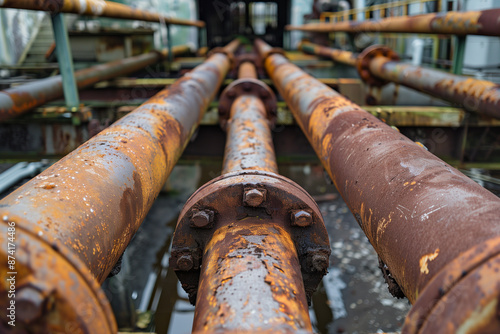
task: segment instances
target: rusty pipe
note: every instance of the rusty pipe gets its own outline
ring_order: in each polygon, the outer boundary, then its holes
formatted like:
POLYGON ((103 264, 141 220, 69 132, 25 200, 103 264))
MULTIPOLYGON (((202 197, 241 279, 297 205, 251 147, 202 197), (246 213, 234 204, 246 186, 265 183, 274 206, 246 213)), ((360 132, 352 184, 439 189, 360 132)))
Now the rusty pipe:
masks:
POLYGON ((248 61, 244 61, 246 62, 242 62, 238 68, 238 78, 243 79, 257 79, 258 77, 256 68, 254 64, 248 61))
POLYGON ((82 1, 78 0, 42 0, 38 1, 28 0, 4 0, 0 2, 0 8, 10 8, 32 10, 43 11, 47 11, 53 14, 60 13, 67 13, 110 18, 118 19, 137 20, 157 23, 162 22, 168 24, 188 26, 195 26, 201 28, 205 26, 204 21, 194 21, 163 16, 157 13, 142 10, 133 8, 126 5, 110 1, 96 0, 86 0, 82 1))
POLYGON ((434 322, 434 332, 453 333, 469 325, 492 325, 499 331, 496 314, 490 312, 492 305, 498 304, 500 281, 498 275, 486 276, 492 270, 500 270, 494 246, 500 246, 500 232, 499 223, 500 199, 471 180, 426 150, 306 73, 279 54, 272 54, 265 59, 265 67, 274 84, 287 103, 293 114, 349 208, 380 257, 393 282, 415 306, 412 310, 414 316, 406 320, 415 327, 405 326, 407 334, 420 332, 425 321, 439 315, 439 321, 434 322), (433 307, 446 296, 452 300, 457 293, 453 286, 461 286, 461 279, 470 275, 477 277, 476 283, 460 291, 461 300, 471 300, 475 303, 441 303, 438 308, 433 307), (451 317, 453 313, 463 314, 462 318, 451 317), (418 304, 421 298, 428 302, 424 305, 418 304), (492 288, 486 289, 487 282, 492 288))
POLYGON ((391 17, 378 20, 360 21, 347 21, 331 23, 311 23, 298 26, 287 25, 285 29, 321 33, 339 32, 354 33, 364 33, 368 32, 379 33, 406 33, 425 34, 468 35, 500 36, 500 9, 488 9, 490 10, 461 12, 450 12, 426 14, 411 16, 391 17))
POLYGON ((381 56, 375 56, 369 63, 369 70, 371 75, 381 79, 403 85, 449 102, 458 104, 468 111, 476 112, 500 119, 500 85, 489 81, 476 79, 468 77, 450 74, 443 71, 429 69, 399 62, 387 57, 381 56))
POLYGON ((411 88, 452 103, 458 104, 466 110, 494 117, 500 119, 500 85, 487 81, 447 73, 439 70, 429 69, 399 62, 397 54, 387 47, 376 45, 368 48, 358 55, 343 50, 333 49, 310 43, 301 43, 302 51, 331 58, 342 63, 352 66, 356 66, 360 76, 367 84, 379 86, 391 82, 411 88))
MULTIPOLYGON (((224 54, 217 53, 173 84, 103 131, 42 173, 0 201, 0 242, 5 246, 9 227, 16 226, 16 249, 18 260, 16 266, 18 287, 23 286, 38 291, 39 311, 34 319, 16 325, 16 329, 25 328, 32 332, 61 332, 116 333, 116 326, 107 301, 98 286, 108 275, 143 220, 200 121, 205 110, 217 92, 230 66, 229 58, 224 54)), ((5 266, 1 266, 2 282, 0 286, 0 305, 8 304, 5 266)), ((7 261, 7 247, 0 250, 0 259, 7 261)), ((31 312, 30 308, 18 309, 17 316, 31 312)))
MULTIPOLYGON (((227 129, 228 140, 226 142, 222 174, 244 170, 260 170, 274 173, 278 172, 277 164, 275 156, 270 124, 267 115, 266 108, 260 97, 247 94, 243 92, 232 103, 227 129)), ((249 79, 257 79, 256 66, 249 62, 243 62, 238 69, 238 79, 242 80, 249 79)), ((227 94, 226 90, 223 94, 227 94)))
MULTIPOLYGON (((0 122, 20 115, 36 107, 59 98, 63 97, 63 88, 61 75, 54 76, 0 91, 0 122)), ((122 75, 126 75, 137 71, 168 57, 168 50, 163 50, 159 52, 155 51, 145 54, 90 67, 86 69, 80 70, 75 72, 75 78, 79 89, 89 87, 100 81, 107 80, 122 75)), ((189 52, 190 47, 186 45, 174 46, 172 49, 173 54, 177 55, 189 52)))
POLYGON ((342 50, 334 49, 326 47, 320 45, 307 42, 301 41, 298 46, 299 50, 305 53, 312 54, 323 57, 332 59, 336 62, 347 65, 355 67, 357 63, 357 55, 351 52, 342 50))
POLYGON ((248 89, 240 91, 229 85, 222 95, 234 93, 238 95, 232 103, 231 112, 227 126, 227 136, 223 175, 200 188, 187 202, 181 213, 174 237, 170 262, 191 299, 196 300, 193 333, 238 332, 269 332, 312 333, 312 327, 308 312, 307 301, 328 268, 329 245, 325 227, 316 204, 299 185, 278 175, 271 134, 271 127, 265 105, 254 92, 262 87, 254 83, 255 65, 245 62, 240 65, 239 80, 242 86, 248 82, 248 89))

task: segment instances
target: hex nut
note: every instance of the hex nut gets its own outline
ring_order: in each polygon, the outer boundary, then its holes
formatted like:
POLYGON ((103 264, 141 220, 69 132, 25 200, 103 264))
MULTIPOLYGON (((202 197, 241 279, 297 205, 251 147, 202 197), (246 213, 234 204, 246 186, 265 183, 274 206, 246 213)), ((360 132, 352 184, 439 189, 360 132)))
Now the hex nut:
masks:
POLYGON ((300 210, 293 210, 291 213, 291 225, 294 226, 306 227, 311 225, 313 222, 313 218, 310 212, 304 210, 298 209, 300 210))
POLYGON ((42 316, 44 312, 44 306, 46 301, 46 297, 42 293, 36 289, 30 286, 27 286, 20 289, 16 296, 16 306, 19 310, 17 317, 19 321, 25 324, 31 324, 42 316))
POLYGON ((263 189, 249 188, 251 189, 245 189, 244 191, 243 200, 243 204, 247 206, 256 207, 262 204, 266 199, 266 191, 267 190, 263 189))
POLYGON ((191 255, 186 254, 181 256, 180 256, 177 261, 177 266, 179 270, 184 271, 188 271, 192 269, 193 267, 193 259, 191 255))
POLYGON ((312 256, 311 260, 312 264, 314 270, 319 271, 323 271, 327 269, 329 265, 329 258, 326 254, 318 253, 317 253, 312 256))
POLYGON ((214 218, 214 212, 210 210, 202 210, 195 212, 192 216, 190 221, 191 221, 193 227, 203 228, 204 227, 208 227, 209 224, 213 222, 214 218))

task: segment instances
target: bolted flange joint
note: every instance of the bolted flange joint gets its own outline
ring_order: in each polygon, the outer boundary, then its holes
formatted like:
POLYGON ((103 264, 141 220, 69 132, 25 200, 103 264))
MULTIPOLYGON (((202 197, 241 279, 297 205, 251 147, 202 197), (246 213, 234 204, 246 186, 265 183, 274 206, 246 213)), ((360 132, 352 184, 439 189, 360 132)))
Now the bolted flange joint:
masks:
POLYGON ((376 86, 378 87, 386 85, 389 81, 379 78, 373 75, 370 70, 370 62, 378 56, 382 56, 392 60, 396 61, 400 59, 397 53, 391 49, 386 46, 382 45, 374 45, 367 48, 359 54, 357 61, 356 67, 361 78, 365 83, 371 86, 376 86))
POLYGON ((277 115, 277 100, 273 91, 264 83, 257 79, 246 78, 240 79, 234 81, 226 87, 220 96, 219 101, 219 121, 222 129, 226 130, 227 123, 230 116, 231 108, 233 103, 239 96, 246 95, 250 95, 258 97, 263 103, 265 107, 268 121, 270 122, 271 127, 274 127, 277 115))
POLYGON ((330 251, 328 235, 319 209, 317 205, 307 192, 294 182, 280 175, 269 172, 253 170, 225 174, 209 182, 196 191, 187 202, 181 212, 173 238, 170 265, 176 273, 184 288, 188 293, 192 302, 196 300, 197 287, 199 280, 201 260, 205 251, 205 246, 211 240, 213 235, 219 228, 235 226, 244 226, 247 218, 255 217, 276 224, 289 233, 294 243, 299 260, 305 288, 309 300, 326 271, 330 251), (191 219, 195 213, 204 212, 208 208, 217 213, 210 229, 202 228, 193 229, 191 219), (185 255, 193 254, 193 267, 188 260, 185 266, 185 255), (294 223, 291 212, 298 213, 294 223), (319 255, 311 258, 311 254, 319 255))

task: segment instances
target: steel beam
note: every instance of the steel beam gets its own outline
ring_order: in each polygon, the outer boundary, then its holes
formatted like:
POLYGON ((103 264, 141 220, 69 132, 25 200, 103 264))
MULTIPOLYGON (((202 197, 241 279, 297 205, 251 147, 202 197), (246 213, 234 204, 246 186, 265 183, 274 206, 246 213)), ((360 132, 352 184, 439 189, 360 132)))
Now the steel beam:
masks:
POLYGON ((446 12, 409 16, 394 17, 368 21, 347 21, 331 23, 311 23, 299 26, 294 26, 290 25, 285 28, 288 30, 295 30, 320 33, 340 32, 353 33, 365 33, 369 32, 378 33, 401 33, 426 34, 467 35, 500 36, 500 9, 488 9, 490 10, 462 12, 446 12))
POLYGON ((352 66, 356 66, 360 76, 365 82, 371 85, 380 86, 390 82, 402 85, 461 106, 468 111, 480 113, 491 117, 500 118, 500 85, 488 81, 450 74, 439 70, 425 68, 400 62, 396 53, 384 46, 373 46, 368 48, 359 55, 346 51, 333 49, 310 43, 302 43, 300 48, 303 52, 315 54, 331 58, 336 61, 352 66))
POLYGON ((479 333, 488 328, 495 332, 500 331, 500 325, 496 311, 500 294, 500 277, 492 272, 500 271, 500 230, 499 225, 500 199, 429 152, 328 87, 324 85, 278 54, 269 54, 265 60, 265 68, 319 157, 340 193, 381 259, 386 278, 393 292, 401 290, 414 306, 405 324, 404 333, 454 333, 473 328, 469 333, 479 333))
POLYGON ((251 88, 256 83, 256 67, 247 61, 239 66, 239 81, 243 86, 248 79, 248 89, 244 92, 229 86, 221 95, 232 94, 237 95, 232 104, 227 126, 227 136, 223 175, 200 188, 188 201, 181 213, 173 240, 171 264, 192 301, 196 300, 193 332, 198 333, 268 332, 313 333, 306 302, 326 272, 330 251, 327 233, 317 206, 304 190, 293 182, 278 175, 271 134, 271 124, 265 105, 251 88))
MULTIPOLYGON (((55 76, 39 80, 23 85, 14 87, 0 92, 0 122, 20 115, 38 106, 59 98, 63 96, 63 80, 61 76, 55 76)), ((79 89, 87 88, 100 81, 108 80, 121 75, 126 75, 137 71, 168 57, 168 51, 164 50, 161 52, 154 51, 149 53, 104 64, 94 66, 74 73, 74 79, 79 89)), ((191 49, 186 45, 173 47, 173 54, 177 55, 188 52, 191 49)))
POLYGON ((126 5, 110 1, 96 0, 56 0, 41 0, 37 1, 29 0, 2 0, 0 3, 0 8, 11 8, 42 11, 47 11, 53 14, 62 13, 68 13, 91 16, 104 17, 118 19, 136 20, 159 23, 163 19, 165 23, 174 25, 195 26, 201 28, 205 26, 204 21, 195 21, 166 17, 156 13, 132 8, 126 5))
MULTIPOLYGON (((38 176, 0 201, 0 243, 6 246, 9 228, 15 226, 15 245, 17 261, 15 267, 18 292, 15 302, 24 306, 17 309, 18 322, 15 329, 38 333, 57 332, 116 333, 116 326, 108 303, 98 285, 106 278, 142 222, 200 121, 204 112, 217 92, 230 66, 229 56, 216 52, 202 64, 129 114, 91 139, 38 176)), ((0 287, 0 305, 9 305, 8 288, 5 282, 0 287)), ((0 258, 7 262, 7 246, 0 251, 0 258)), ((2 273, 2 281, 6 282, 5 269, 2 273)), ((4 323, 4 330, 11 329, 4 323)))

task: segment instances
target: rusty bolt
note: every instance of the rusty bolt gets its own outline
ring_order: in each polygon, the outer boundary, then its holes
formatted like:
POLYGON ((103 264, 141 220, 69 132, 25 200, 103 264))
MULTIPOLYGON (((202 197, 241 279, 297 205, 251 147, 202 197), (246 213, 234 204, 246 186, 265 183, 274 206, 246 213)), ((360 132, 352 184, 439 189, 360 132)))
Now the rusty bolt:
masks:
POLYGON ((252 207, 256 207, 263 203, 265 199, 265 192, 264 190, 254 189, 247 189, 249 190, 245 190, 243 198, 244 205, 250 206, 252 207))
POLYGON ((38 319, 43 315, 44 311, 44 307, 46 299, 41 292, 29 286, 20 289, 16 297, 16 306, 20 311, 17 315, 19 321, 25 324, 30 324, 38 319))
POLYGON ((178 269, 184 271, 188 271, 192 269, 193 267, 193 259, 191 255, 183 255, 179 257, 177 261, 177 265, 178 269))
POLYGON ((291 222, 293 226, 297 226, 304 227, 310 226, 312 224, 313 220, 311 213, 308 212, 304 210, 293 210, 291 213, 291 222))
POLYGON ((201 227, 206 227, 211 223, 213 222, 214 215, 213 211, 207 210, 203 210, 196 212, 192 215, 191 219, 191 223, 196 227, 203 228, 201 227))
POLYGON ((323 271, 327 269, 329 264, 329 259, 327 255, 325 254, 319 253, 317 253, 313 255, 311 260, 314 270, 319 271, 323 271))

